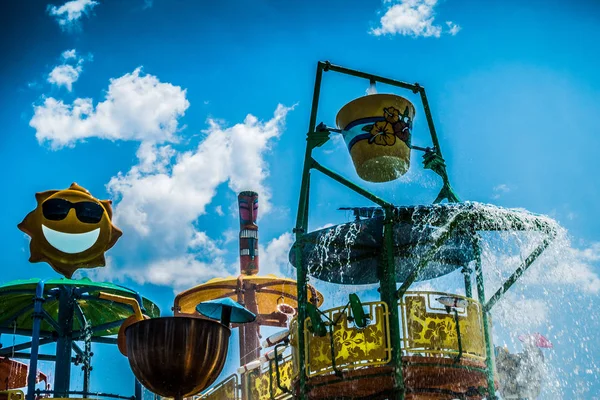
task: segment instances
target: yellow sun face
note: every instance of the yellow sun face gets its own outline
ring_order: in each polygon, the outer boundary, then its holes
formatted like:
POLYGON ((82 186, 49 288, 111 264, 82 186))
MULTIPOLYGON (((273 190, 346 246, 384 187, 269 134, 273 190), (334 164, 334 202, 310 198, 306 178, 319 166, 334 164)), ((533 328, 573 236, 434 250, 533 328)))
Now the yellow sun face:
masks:
POLYGON ((54 190, 36 193, 37 207, 27 215, 17 227, 31 237, 30 248, 30 262, 47 262, 56 271, 68 278, 79 268, 91 268, 105 265, 104 253, 116 243, 122 232, 112 224, 112 213, 111 200, 101 201, 95 198, 85 189, 74 182, 67 190, 54 190))

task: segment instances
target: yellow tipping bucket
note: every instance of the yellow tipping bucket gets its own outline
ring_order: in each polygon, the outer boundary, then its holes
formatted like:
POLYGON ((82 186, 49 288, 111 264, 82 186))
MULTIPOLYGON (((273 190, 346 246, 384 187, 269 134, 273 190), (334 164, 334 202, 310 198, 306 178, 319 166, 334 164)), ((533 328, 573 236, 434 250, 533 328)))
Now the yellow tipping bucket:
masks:
POLYGON ((407 99, 393 94, 372 94, 351 101, 341 108, 336 117, 336 125, 341 129, 359 178, 372 182, 385 182, 394 180, 405 174, 408 170, 410 165, 410 148, 412 123, 415 113, 415 108, 407 99))

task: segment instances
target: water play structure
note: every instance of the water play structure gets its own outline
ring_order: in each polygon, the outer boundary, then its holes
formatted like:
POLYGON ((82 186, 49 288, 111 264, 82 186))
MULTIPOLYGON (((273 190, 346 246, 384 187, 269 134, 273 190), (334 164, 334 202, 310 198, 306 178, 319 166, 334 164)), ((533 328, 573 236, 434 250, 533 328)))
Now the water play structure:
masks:
POLYGON ((201 399, 420 399, 494 399, 500 386, 495 370, 490 313, 494 306, 555 238, 557 226, 550 218, 488 205, 461 202, 451 186, 424 88, 418 84, 410 84, 333 65, 327 62, 318 62, 312 108, 310 117, 295 232, 296 240, 288 258, 297 271, 297 315, 290 321, 289 329, 264 342, 268 351, 264 356, 223 380, 202 395, 201 399), (441 176, 442 188, 431 205, 396 205, 366 190, 358 180, 350 180, 328 168, 313 157, 314 150, 326 143, 333 134, 341 134, 345 141, 358 177, 371 182, 389 182, 405 174, 410 166, 411 153, 423 153, 423 167, 441 176), (414 105, 406 98, 393 94, 371 94, 351 101, 338 112, 335 128, 317 122, 322 78, 325 72, 335 72, 367 80, 373 86, 378 83, 409 91, 419 96, 430 136, 430 145, 422 147, 415 145, 411 130, 416 111, 414 105), (315 171, 371 201, 374 207, 344 207, 353 213, 354 221, 312 232, 308 231, 310 175, 315 171), (491 295, 486 294, 482 259, 483 243, 489 232, 536 232, 540 239, 522 262, 491 295), (347 303, 323 310, 310 300, 309 276, 317 289, 319 280, 344 285, 377 284, 380 297, 379 301, 361 302, 358 293, 350 293, 347 303), (464 287, 463 294, 409 290, 415 282, 437 279, 451 273, 461 273, 464 287))
MULTIPOLYGON (((67 278, 46 280, 39 279, 11 282, 0 286, 0 332, 32 337, 30 342, 0 349, 1 355, 29 359, 26 400, 42 395, 63 397, 142 399, 142 385, 154 395, 170 398, 233 399, 402 399, 406 400, 467 399, 495 399, 498 391, 519 395, 524 392, 509 385, 512 371, 503 364, 497 374, 490 313, 494 306, 555 239, 557 223, 544 216, 482 204, 461 202, 451 185, 423 86, 411 84, 319 62, 309 123, 293 245, 288 257, 296 272, 296 279, 260 274, 257 218, 259 193, 247 191, 238 194, 240 217, 240 275, 212 279, 175 295, 172 316, 162 316, 154 303, 131 290, 114 284, 68 279, 77 268, 104 266, 104 252, 114 245, 121 233, 111 222, 110 203, 99 201, 75 183, 67 190, 38 193, 36 208, 19 227, 31 236, 31 262, 46 261, 67 278), (420 109, 406 98, 392 93, 364 95, 344 105, 336 116, 336 127, 317 122, 322 78, 325 73, 338 73, 410 92, 421 100, 420 109), (441 189, 430 205, 398 205, 368 191, 360 181, 387 183, 406 174, 417 151, 423 154, 423 166, 441 177, 441 189), (373 203, 367 207, 341 207, 354 215, 352 221, 310 232, 309 227, 310 199, 318 194, 310 190, 312 173, 318 173, 373 203), (134 396, 93 392, 89 387, 93 343, 116 344, 136 376, 134 396), (519 266, 510 272, 491 293, 486 286, 482 256, 490 236, 534 231, 538 241, 528 248, 519 266), (344 139, 357 176, 350 180, 316 160, 315 150, 339 133, 344 139), (462 288, 456 292, 413 290, 414 283, 439 279, 459 273, 462 288), (216 382, 223 369, 230 345, 232 329, 238 329, 240 360, 238 371, 216 382), (348 297, 323 309, 324 298, 318 289, 319 282, 341 285, 348 297), (38 388, 37 360, 56 361, 52 390, 38 388), (82 364, 85 374, 83 391, 71 391, 70 372, 72 363, 82 364), (431 137, 412 137, 413 121, 421 111, 431 137), (378 292, 376 301, 362 301, 359 285, 369 285, 378 292), (39 354, 39 346, 56 341, 56 355, 39 354), (267 336, 263 327, 279 329, 267 336)), ((535 356, 545 344, 527 350, 535 356)), ((23 368, 14 363, 14 370, 23 376, 23 368)), ((23 393, 4 392, 13 397, 23 393)))

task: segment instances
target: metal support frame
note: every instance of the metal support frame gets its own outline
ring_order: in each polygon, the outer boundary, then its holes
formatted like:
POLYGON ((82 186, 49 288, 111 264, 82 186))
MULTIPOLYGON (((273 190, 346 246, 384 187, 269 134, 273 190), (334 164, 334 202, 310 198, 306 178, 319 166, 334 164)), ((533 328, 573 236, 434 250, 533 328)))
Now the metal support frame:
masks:
POLYGON ((35 387, 37 379, 37 365, 39 352, 41 319, 43 318, 42 310, 42 305, 44 301, 44 283, 41 279, 37 284, 36 288, 36 292, 34 300, 34 307, 32 335, 31 350, 29 372, 27 380, 27 391, 26 400, 35 400, 35 387))
POLYGON ((66 397, 70 387, 71 355, 73 342, 72 327, 75 309, 73 294, 73 288, 65 286, 60 287, 59 299, 58 322, 60 325, 62 334, 58 338, 56 346, 56 356, 54 389, 56 397, 66 397))
MULTIPOLYGON (((434 203, 446 199, 450 201, 460 201, 453 192, 447 176, 437 135, 424 88, 417 83, 411 84, 365 73, 333 65, 328 62, 319 62, 317 66, 304 162, 296 223, 294 230, 296 241, 294 250, 297 270, 298 308, 297 329, 299 380, 297 398, 306 400, 309 387, 307 380, 304 330, 305 330, 308 272, 302 261, 302 239, 308 230, 310 178, 311 169, 314 169, 380 206, 384 212, 384 231, 383 252, 378 271, 379 275, 381 300, 387 304, 389 311, 389 317, 392 358, 390 365, 394 367, 394 383, 393 398, 401 400, 405 399, 405 389, 403 380, 401 340, 397 302, 415 281, 441 246, 459 229, 475 224, 468 216, 460 215, 450 221, 445 230, 436 239, 429 250, 422 256, 416 266, 398 289, 396 285, 396 275, 393 250, 393 224, 399 219, 394 212, 394 205, 373 194, 315 161, 312 155, 314 149, 323 145, 329 140, 330 132, 340 132, 336 129, 328 128, 323 124, 316 125, 319 100, 323 72, 331 71, 366 79, 373 83, 378 82, 409 90, 420 95, 432 140, 433 150, 412 146, 413 149, 426 151, 426 155, 436 153, 442 165, 431 169, 443 177, 443 187, 434 203)), ((548 246, 556 236, 556 231, 543 231, 549 236, 532 252, 503 285, 486 304, 481 257, 480 239, 475 230, 471 232, 474 240, 473 247, 475 255, 475 274, 478 299, 482 307, 486 356, 486 373, 490 400, 495 399, 494 372, 490 318, 490 310, 501 297, 522 275, 548 246)), ((473 298, 472 281, 472 269, 466 264, 462 270, 464 280, 466 297, 473 298)))
POLYGON ((396 295, 396 269, 393 251, 393 206, 389 205, 384 208, 385 212, 384 229, 384 245, 383 258, 380 264, 380 290, 381 300, 386 303, 389 314, 389 324, 391 355, 391 364, 394 368, 394 378, 393 399, 403 400, 405 397, 405 390, 403 374, 400 323, 396 295))
MULTIPOLYGON (((124 396, 115 394, 99 392, 93 392, 87 394, 93 397, 103 397, 119 399, 128 400, 136 400, 135 396, 124 396)), ((48 394, 54 394, 53 398, 54 397, 58 397, 55 390, 35 390, 35 395, 48 394)), ((84 391, 68 391, 68 394, 80 395, 84 395, 84 391)))
MULTIPOLYGON (((70 394, 95 395, 89 389, 90 373, 92 369, 91 362, 92 353, 91 343, 117 344, 117 338, 94 336, 94 334, 120 326, 124 320, 115 321, 92 327, 88 327, 82 311, 76 300, 81 299, 91 299, 98 301, 97 297, 88 295, 77 288, 64 285, 45 291, 45 281, 41 280, 37 283, 33 303, 16 312, 0 326, 0 333, 15 335, 30 336, 32 341, 0 349, 0 356, 31 360, 27 380, 27 391, 26 400, 34 400, 36 395, 43 393, 52 393, 59 397, 66 397, 70 394), (36 389, 37 371, 37 360, 55 361, 55 373, 54 390, 50 391, 36 389), (83 363, 82 368, 84 372, 83 391, 70 391, 70 378, 71 364, 83 363), (31 330, 23 329, 16 329, 9 327, 22 315, 32 310, 33 325, 31 330), (46 310, 42 308, 43 303, 50 299, 58 299, 59 307, 57 320, 53 319, 46 310), (39 346, 56 342, 56 355, 39 354, 39 346), (43 320, 54 329, 55 333, 45 333, 42 337, 41 326, 43 320), (86 328, 79 331, 72 331, 74 317, 86 328), (82 350, 74 341, 83 341, 85 346, 82 350), (29 353, 19 352, 26 349, 31 349, 29 353), (76 353, 78 357, 72 357, 72 350, 76 353)), ((142 394, 141 384, 135 380, 135 396, 122 396, 110 394, 96 394, 123 399, 141 400, 142 394)), ((30 290, 17 289, 5 292, 12 294, 31 294, 30 290)), ((135 297, 142 306, 141 296, 136 292, 135 297)), ((129 311, 130 307, 125 306, 129 311)))
POLYGON ((472 289, 472 271, 470 267, 468 266, 464 266, 461 270, 462 275, 463 273, 465 288, 465 296, 469 298, 473 298, 472 289))
MULTIPOLYGON (((392 359, 391 364, 394 368, 394 398, 404 400, 404 385, 402 373, 402 361, 399 319, 397 305, 395 274, 395 266, 393 252, 393 204, 378 197, 315 161, 312 156, 313 149, 321 146, 328 141, 330 132, 327 128, 316 130, 317 113, 323 72, 331 71, 366 79, 371 83, 378 82, 409 90, 420 94, 422 101, 435 152, 441 159, 441 152, 434 125, 431 115, 424 88, 417 84, 411 84, 365 73, 333 65, 328 62, 318 62, 317 68, 307 140, 297 218, 294 232, 296 236, 296 243, 300 243, 303 235, 307 233, 308 225, 310 174, 311 169, 315 169, 385 209, 386 215, 386 223, 384 233, 384 256, 381 261, 379 273, 381 300, 387 304, 390 315, 390 333, 392 352, 392 359)), ((299 398, 305 399, 308 390, 305 369, 305 342, 303 333, 305 328, 307 293, 307 271, 302 262, 301 246, 297 245, 294 250, 296 255, 297 266, 298 304, 298 328, 299 398)), ((446 196, 441 198, 442 191, 435 201, 440 201, 444 198, 452 199, 446 196)), ((445 177, 443 190, 449 183, 445 177)), ((414 272, 412 280, 416 278, 418 271, 414 272)))
MULTIPOLYGON (((486 373, 488 389, 490 400, 498 399, 495 394, 494 375, 494 367, 492 343, 492 336, 489 311, 484 309, 482 312, 482 318, 484 333, 484 337, 486 356, 486 373)), ((477 290, 478 300, 482 307, 485 303, 485 292, 483 272, 481 257, 481 248, 479 236, 474 232, 475 239, 473 243, 474 254, 475 256, 475 269, 477 290)))

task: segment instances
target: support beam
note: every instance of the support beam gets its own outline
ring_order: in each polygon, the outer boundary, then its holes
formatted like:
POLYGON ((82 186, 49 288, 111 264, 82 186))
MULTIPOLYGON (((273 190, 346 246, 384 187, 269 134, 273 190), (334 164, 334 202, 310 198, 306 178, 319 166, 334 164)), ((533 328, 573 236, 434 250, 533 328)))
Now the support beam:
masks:
POLYGON ((472 289, 472 271, 470 267, 468 266, 464 266, 461 270, 462 275, 463 273, 465 288, 465 296, 469 298, 473 298, 472 289))
POLYGON ((35 346, 39 347, 39 346, 55 342, 55 339, 51 338, 40 339, 38 335, 37 345, 34 341, 32 334, 30 330, 30 335, 32 335, 32 341, 1 349, 0 352, 0 356, 10 356, 13 351, 17 351, 24 350, 31 348, 33 353, 33 347, 35 346))
POLYGON ((303 235, 306 233, 308 225, 308 213, 309 205, 308 190, 310 183, 310 174, 313 145, 310 137, 315 131, 323 68, 323 63, 318 63, 317 67, 313 97, 304 162, 299 200, 298 211, 294 232, 296 236, 296 246, 294 250, 296 255, 298 303, 298 315, 297 320, 298 330, 297 334, 298 350, 299 386, 299 392, 297 396, 299 400, 305 400, 307 397, 307 384, 305 350, 306 343, 304 338, 305 320, 307 316, 306 305, 308 301, 307 288, 307 271, 302 259, 302 255, 300 243, 303 235))
MULTIPOLYGON (((492 347, 493 342, 491 328, 489 318, 489 312, 483 310, 482 315, 482 319, 484 331, 484 336, 486 355, 486 372, 489 398, 491 400, 496 400, 494 381, 494 365, 492 347)), ((480 304, 485 304, 485 293, 483 271, 481 257, 481 251, 480 238, 475 232, 474 236, 473 246, 475 258, 475 268, 478 299, 480 304)))
MULTIPOLYGON (((19 352, 17 352, 13 354, 15 355, 11 355, 11 359, 19 359, 30 360, 31 358, 31 353, 19 352)), ((38 354, 37 359, 43 361, 56 361, 56 356, 54 355, 42 354, 38 354)), ((74 363, 76 359, 74 357, 70 360, 74 363)))
POLYGON ((73 297, 73 287, 62 286, 60 291, 59 298, 58 323, 60 324, 63 334, 58 337, 56 348, 56 357, 57 357, 55 369, 54 391, 56 397, 67 397, 70 386, 71 358, 72 346, 73 339, 72 334, 72 327, 75 308, 74 304, 75 300, 73 297))
POLYGON ((397 298, 401 299, 404 294, 408 289, 412 285, 419 275, 442 245, 446 242, 456 228, 466 218, 461 214, 453 219, 435 241, 427 252, 420 258, 419 262, 397 291, 397 298))
POLYGON ((321 165, 313 159, 311 157, 312 168, 316 169, 337 182, 340 183, 350 189, 382 207, 392 206, 391 204, 364 189, 345 178, 325 167, 321 165))
POLYGON ((117 340, 117 338, 105 337, 92 337, 91 340, 91 342, 96 343, 109 344, 114 345, 118 343, 117 340))
POLYGON ((366 79, 370 81, 373 81, 410 90, 416 93, 422 88, 417 84, 412 84, 383 77, 366 73, 359 71, 335 65, 332 64, 328 62, 322 62, 318 63, 324 67, 325 71, 331 71, 338 72, 344 74, 366 79))
POLYGON ((41 321, 43 317, 42 310, 43 310, 42 305, 44 301, 44 283, 42 279, 37 283, 34 301, 33 325, 31 334, 32 336, 29 371, 27 381, 27 391, 26 400, 35 400, 35 387, 37 379, 37 365, 39 353, 40 337, 40 331, 41 321))
POLYGON ((504 283, 500 289, 484 304, 482 302, 484 312, 489 312, 496 303, 512 286, 525 272, 550 244, 556 236, 556 232, 553 232, 548 238, 544 239, 540 245, 526 258, 514 272, 504 283))
POLYGON ((386 206, 385 211, 384 236, 382 258, 380 265, 379 275, 381 300, 386 303, 389 315, 389 321, 391 356, 391 364, 394 369, 394 389, 393 400, 404 400, 405 396, 405 390, 402 365, 402 344, 398 308, 398 300, 396 296, 396 269, 394 257, 393 229, 394 223, 392 206, 386 206))

